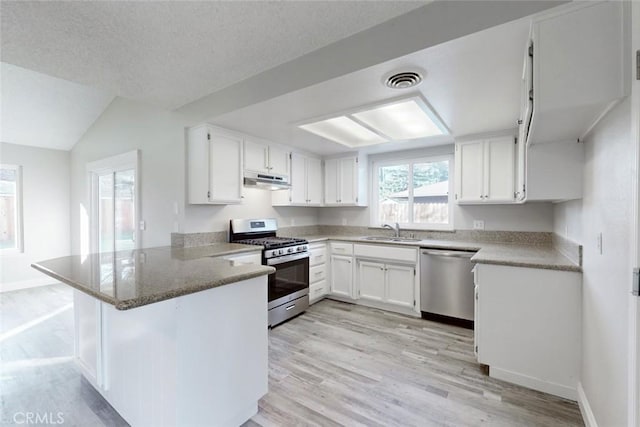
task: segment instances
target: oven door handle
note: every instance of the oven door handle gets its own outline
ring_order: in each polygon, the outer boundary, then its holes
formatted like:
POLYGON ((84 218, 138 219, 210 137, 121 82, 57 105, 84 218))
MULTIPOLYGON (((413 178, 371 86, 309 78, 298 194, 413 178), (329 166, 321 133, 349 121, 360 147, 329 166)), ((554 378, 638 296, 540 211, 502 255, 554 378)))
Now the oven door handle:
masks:
POLYGON ((281 257, 271 258, 266 260, 268 266, 269 265, 275 265, 306 258, 309 258, 309 253, 307 252, 303 252, 305 253, 296 253, 288 255, 280 256, 281 257))

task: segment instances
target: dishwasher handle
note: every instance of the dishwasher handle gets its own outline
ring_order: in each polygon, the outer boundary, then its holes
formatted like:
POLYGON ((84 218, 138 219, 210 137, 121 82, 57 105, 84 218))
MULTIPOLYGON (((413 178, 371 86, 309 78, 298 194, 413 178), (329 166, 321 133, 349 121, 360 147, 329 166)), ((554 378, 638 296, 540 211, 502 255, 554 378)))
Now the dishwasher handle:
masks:
POLYGON ((421 251, 422 255, 428 255, 444 257, 465 258, 470 258, 474 256, 477 252, 459 251, 454 250, 450 251, 424 250, 421 251))

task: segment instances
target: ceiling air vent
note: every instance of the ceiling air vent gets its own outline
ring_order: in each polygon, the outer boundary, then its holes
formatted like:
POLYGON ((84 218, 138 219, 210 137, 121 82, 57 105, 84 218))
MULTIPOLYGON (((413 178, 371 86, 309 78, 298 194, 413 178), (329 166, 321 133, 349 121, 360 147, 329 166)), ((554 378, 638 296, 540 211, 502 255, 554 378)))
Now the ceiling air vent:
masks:
POLYGON ((404 89, 413 87, 419 85, 422 81, 422 76, 420 73, 411 71, 412 72, 402 72, 394 74, 388 77, 385 82, 386 86, 393 89, 404 89))

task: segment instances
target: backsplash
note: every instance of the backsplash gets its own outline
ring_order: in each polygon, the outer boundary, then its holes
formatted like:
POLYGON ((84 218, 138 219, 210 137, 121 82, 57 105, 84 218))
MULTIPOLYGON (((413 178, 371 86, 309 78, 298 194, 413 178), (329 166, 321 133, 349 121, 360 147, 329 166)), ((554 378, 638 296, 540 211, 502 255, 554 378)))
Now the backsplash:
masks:
MULTIPOLYGON (((540 245, 551 245, 553 241, 553 233, 547 232, 523 232, 501 231, 462 230, 450 231, 426 231, 402 230, 400 234, 404 237, 413 237, 432 240, 444 240, 505 243, 540 245)), ((352 226, 322 225, 311 225, 309 226, 296 226, 279 228, 277 235, 288 237, 323 236, 356 236, 383 235, 391 236, 393 232, 387 229, 352 226)), ((227 231, 221 232, 187 233, 171 233, 172 247, 194 247, 229 241, 227 231)))

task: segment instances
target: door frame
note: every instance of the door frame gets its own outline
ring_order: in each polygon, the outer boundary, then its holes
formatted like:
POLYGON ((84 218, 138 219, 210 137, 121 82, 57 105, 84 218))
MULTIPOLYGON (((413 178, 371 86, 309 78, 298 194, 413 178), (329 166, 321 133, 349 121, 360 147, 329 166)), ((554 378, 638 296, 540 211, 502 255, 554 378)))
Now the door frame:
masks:
POLYGON ((134 225, 135 235, 134 248, 138 249, 142 247, 142 237, 140 231, 139 223, 141 216, 140 178, 139 167, 140 158, 139 150, 134 150, 128 152, 91 162, 86 165, 88 187, 89 213, 89 247, 91 253, 99 253, 98 240, 98 233, 95 225, 98 223, 96 197, 97 196, 98 176, 110 172, 110 173, 126 170, 133 169, 135 178, 134 225))
MULTIPOLYGON (((631 129, 632 147, 634 154, 633 176, 632 213, 632 229, 631 265, 635 268, 640 267, 640 76, 636 76, 636 52, 640 51, 640 2, 628 2, 631 9, 629 26, 631 31, 631 49, 626 51, 632 55, 631 86, 631 129)), ((640 425, 640 297, 630 296, 629 307, 629 370, 628 409, 628 427, 634 427, 640 425)))

